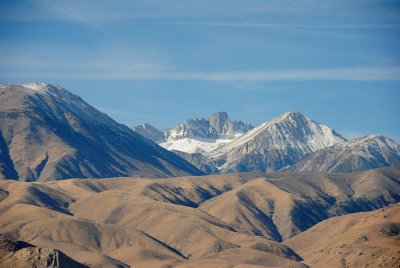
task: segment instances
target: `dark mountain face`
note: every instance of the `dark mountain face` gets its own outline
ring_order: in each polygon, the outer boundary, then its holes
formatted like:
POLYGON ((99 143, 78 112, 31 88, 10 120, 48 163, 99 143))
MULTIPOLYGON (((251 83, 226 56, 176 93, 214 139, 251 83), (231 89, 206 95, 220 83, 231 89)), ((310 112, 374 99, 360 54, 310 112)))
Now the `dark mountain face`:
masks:
POLYGON ((4 153, 8 150, 9 158, 13 163, 7 165, 9 170, 12 166, 18 174, 19 180, 29 181, 44 180, 55 180, 75 177, 79 178, 96 177, 137 176, 165 177, 188 174, 198 175, 202 173, 184 160, 137 134, 124 125, 118 123, 89 105, 77 96, 58 86, 34 83, 25 86, 21 85, 1 85, 0 90, 0 129, 6 148, 2 146, 2 158, 8 156, 4 153))
POLYGON ((10 157, 8 147, 1 132, 0 133, 0 178, 17 179, 18 179, 18 174, 15 169, 12 161, 10 157))
POLYGON ((151 125, 146 123, 144 124, 133 127, 133 130, 144 137, 145 137, 157 143, 160 143, 165 141, 165 137, 163 132, 157 129, 151 125))

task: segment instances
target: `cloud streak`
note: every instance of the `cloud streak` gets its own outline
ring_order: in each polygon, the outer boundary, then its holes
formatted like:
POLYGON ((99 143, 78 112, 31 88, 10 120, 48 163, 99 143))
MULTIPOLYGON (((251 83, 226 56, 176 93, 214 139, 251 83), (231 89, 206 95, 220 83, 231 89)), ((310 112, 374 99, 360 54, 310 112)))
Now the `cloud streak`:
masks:
POLYGON ((226 0, 210 1, 188 0, 183 1, 179 0, 137 0, 133 1, 127 0, 116 0, 112 1, 100 0, 89 0, 83 1, 75 0, 65 1, 42 0, 38 1, 8 1, 10 3, 0 2, 0 20, 27 21, 35 20, 44 21, 60 21, 81 22, 85 23, 92 22, 100 22, 121 21, 141 19, 171 19, 216 18, 238 16, 251 16, 263 14, 304 14, 309 15, 310 12, 316 12, 319 14, 330 14, 335 11, 363 10, 372 7, 374 8, 374 14, 383 18, 387 16, 387 12, 391 12, 390 4, 392 0, 338 0, 334 1, 330 0, 299 0, 295 1, 289 0, 226 0))
POLYGON ((359 24, 353 23, 343 24, 317 24, 313 23, 303 24, 273 23, 264 23, 242 22, 237 23, 235 22, 173 22, 169 23, 165 23, 163 24, 174 25, 201 26, 210 27, 238 27, 261 28, 271 28, 294 29, 333 29, 331 30, 340 29, 400 29, 400 24, 359 24))
POLYGON ((153 80, 190 80, 226 82, 235 81, 251 81, 255 82, 270 81, 400 81, 400 68, 394 67, 392 68, 343 68, 325 69, 303 70, 287 70, 265 71, 241 71, 219 72, 177 72, 173 71, 139 72, 114 72, 111 70, 104 70, 97 72, 81 72, 77 73, 71 72, 43 72, 39 73, 31 72, 7 73, 3 73, 1 77, 12 77, 16 78, 21 77, 36 78, 69 79, 83 79, 106 80, 144 80, 148 81, 153 80))
POLYGON ((143 80, 196 80, 219 81, 306 81, 329 80, 358 80, 363 81, 386 80, 400 80, 400 68, 341 68, 339 69, 328 69, 306 70, 289 70, 267 71, 243 71, 221 72, 172 72, 139 74, 132 77, 132 79, 143 80))

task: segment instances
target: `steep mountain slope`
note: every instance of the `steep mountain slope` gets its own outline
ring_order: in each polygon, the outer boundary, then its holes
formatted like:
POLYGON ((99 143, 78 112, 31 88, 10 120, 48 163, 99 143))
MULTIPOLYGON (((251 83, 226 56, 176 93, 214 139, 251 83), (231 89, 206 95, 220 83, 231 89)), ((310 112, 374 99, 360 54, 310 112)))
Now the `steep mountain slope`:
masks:
POLYGON ((278 170, 296 163, 308 154, 323 148, 324 148, 346 140, 333 130, 324 125, 319 124, 300 113, 291 112, 285 114, 250 131, 244 135, 220 148, 209 153, 207 156, 217 166, 221 172, 269 171, 278 170))
POLYGON ((306 171, 333 172, 350 172, 366 170, 381 167, 391 166, 400 164, 400 145, 388 138, 383 136, 378 136, 371 135, 357 139, 336 144, 332 146, 322 149, 310 154, 298 163, 289 169, 291 170, 306 171))
POLYGON ((7 84, 0 86, 0 144, 2 154, 1 158, 7 160, 2 168, 4 176, 13 178, 16 172, 19 179, 24 181, 53 180, 75 177, 79 178, 96 177, 107 177, 140 175, 150 177, 164 177, 189 174, 202 174, 199 170, 181 158, 137 134, 123 125, 117 123, 106 115, 96 110, 77 96, 58 86, 40 83, 32 83, 27 85, 7 84))
POLYGON ((400 204, 396 204, 376 211, 351 214, 332 218, 322 222, 286 241, 285 244, 290 246, 300 253, 310 267, 400 267, 400 204))
POLYGON ((7 237, 0 233, 0 267, 14 267, 27 268, 31 267, 70 268, 87 268, 88 266, 82 264, 75 261, 69 257, 59 250, 55 249, 38 248, 28 243, 21 241, 15 241, 7 237))

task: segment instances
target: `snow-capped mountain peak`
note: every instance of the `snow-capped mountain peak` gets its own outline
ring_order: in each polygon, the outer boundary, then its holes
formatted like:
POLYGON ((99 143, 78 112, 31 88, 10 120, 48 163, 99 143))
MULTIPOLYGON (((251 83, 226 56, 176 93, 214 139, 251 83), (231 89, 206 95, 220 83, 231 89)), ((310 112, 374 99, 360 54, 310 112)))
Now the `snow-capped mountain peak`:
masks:
POLYGON ((132 128, 140 134, 158 143, 165 148, 172 150, 176 150, 188 153, 200 152, 202 153, 211 151, 233 140, 253 128, 253 126, 249 123, 244 123, 240 121, 231 121, 227 113, 225 112, 218 112, 210 116, 208 120, 204 118, 196 118, 188 119, 183 122, 177 124, 175 127, 160 131, 153 127, 139 126, 132 128))
POLYGON ((12 86, 14 90, 18 89, 22 90, 26 90, 38 92, 47 92, 49 84, 45 83, 33 82, 28 82, 30 83, 16 84, 2 84, 0 85, 0 89, 5 90, 10 89, 12 86))
POLYGON ((7 173, 16 178, 27 181, 60 179, 69 178, 106 177, 144 175, 160 177, 165 177, 171 174, 201 174, 201 172, 172 153, 137 134, 124 125, 120 124, 88 104, 78 96, 57 85, 38 83, 30 83, 26 85, 16 84, 6 84, 0 85, 0 152, 8 152, 5 160, 7 173))
POLYGON ((28 89, 34 91, 36 92, 34 93, 39 93, 48 94, 59 95, 66 96, 64 95, 69 94, 68 96, 69 98, 71 94, 66 90, 62 87, 56 84, 51 84, 39 82, 28 82, 30 83, 17 84, 20 86, 24 88, 24 89, 28 89))
POLYGON ((23 84, 20 85, 26 88, 29 88, 35 91, 46 91, 47 89, 48 84, 44 83, 35 82, 32 82, 23 84))
POLYGON ((209 157, 222 164, 220 167, 221 171, 247 171, 250 162, 254 165, 259 165, 259 167, 252 167, 252 169, 256 168, 261 171, 272 170, 277 170, 289 165, 294 164, 306 155, 318 150, 346 140, 333 130, 308 118, 301 113, 297 112, 288 112, 268 122, 266 122, 230 143, 216 150, 209 153, 209 157))
POLYGON ((360 138, 343 142, 317 151, 307 156, 298 163, 289 169, 295 170, 306 171, 333 172, 349 172, 366 170, 368 169, 395 165, 400 163, 400 145, 391 139, 387 137, 379 135, 369 135, 360 138))
POLYGON ((220 150, 212 153, 216 155, 222 154, 239 146, 241 146, 255 139, 259 140, 261 145, 264 142, 273 144, 275 148, 283 149, 287 147, 288 145, 302 148, 304 150, 308 153, 319 149, 324 148, 345 140, 344 138, 328 127, 312 120, 298 112, 288 112, 270 121, 266 122, 255 128, 220 150))
POLYGON ((52 84, 39 82, 28 82, 30 83, 12 84, 13 83, 5 84, 0 84, 0 91, 18 91, 22 94, 33 96, 33 95, 40 96, 44 96, 57 99, 60 101, 73 105, 78 103, 81 107, 88 107, 87 103, 86 103, 78 96, 70 92, 61 86, 56 84, 52 84))

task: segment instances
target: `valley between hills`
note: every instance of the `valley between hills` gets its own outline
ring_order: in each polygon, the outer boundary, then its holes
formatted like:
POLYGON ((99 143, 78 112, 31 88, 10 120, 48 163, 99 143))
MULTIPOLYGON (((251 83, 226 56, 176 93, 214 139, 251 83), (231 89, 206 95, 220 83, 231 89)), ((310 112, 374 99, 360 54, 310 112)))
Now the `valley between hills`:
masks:
POLYGON ((400 267, 400 146, 393 140, 383 135, 369 135, 349 141, 332 129, 311 119, 299 112, 289 112, 255 127, 248 123, 230 120, 225 112, 216 113, 209 118, 190 119, 162 132, 148 124, 130 128, 117 122, 60 86, 42 83, 0 84, 0 267, 400 267))

